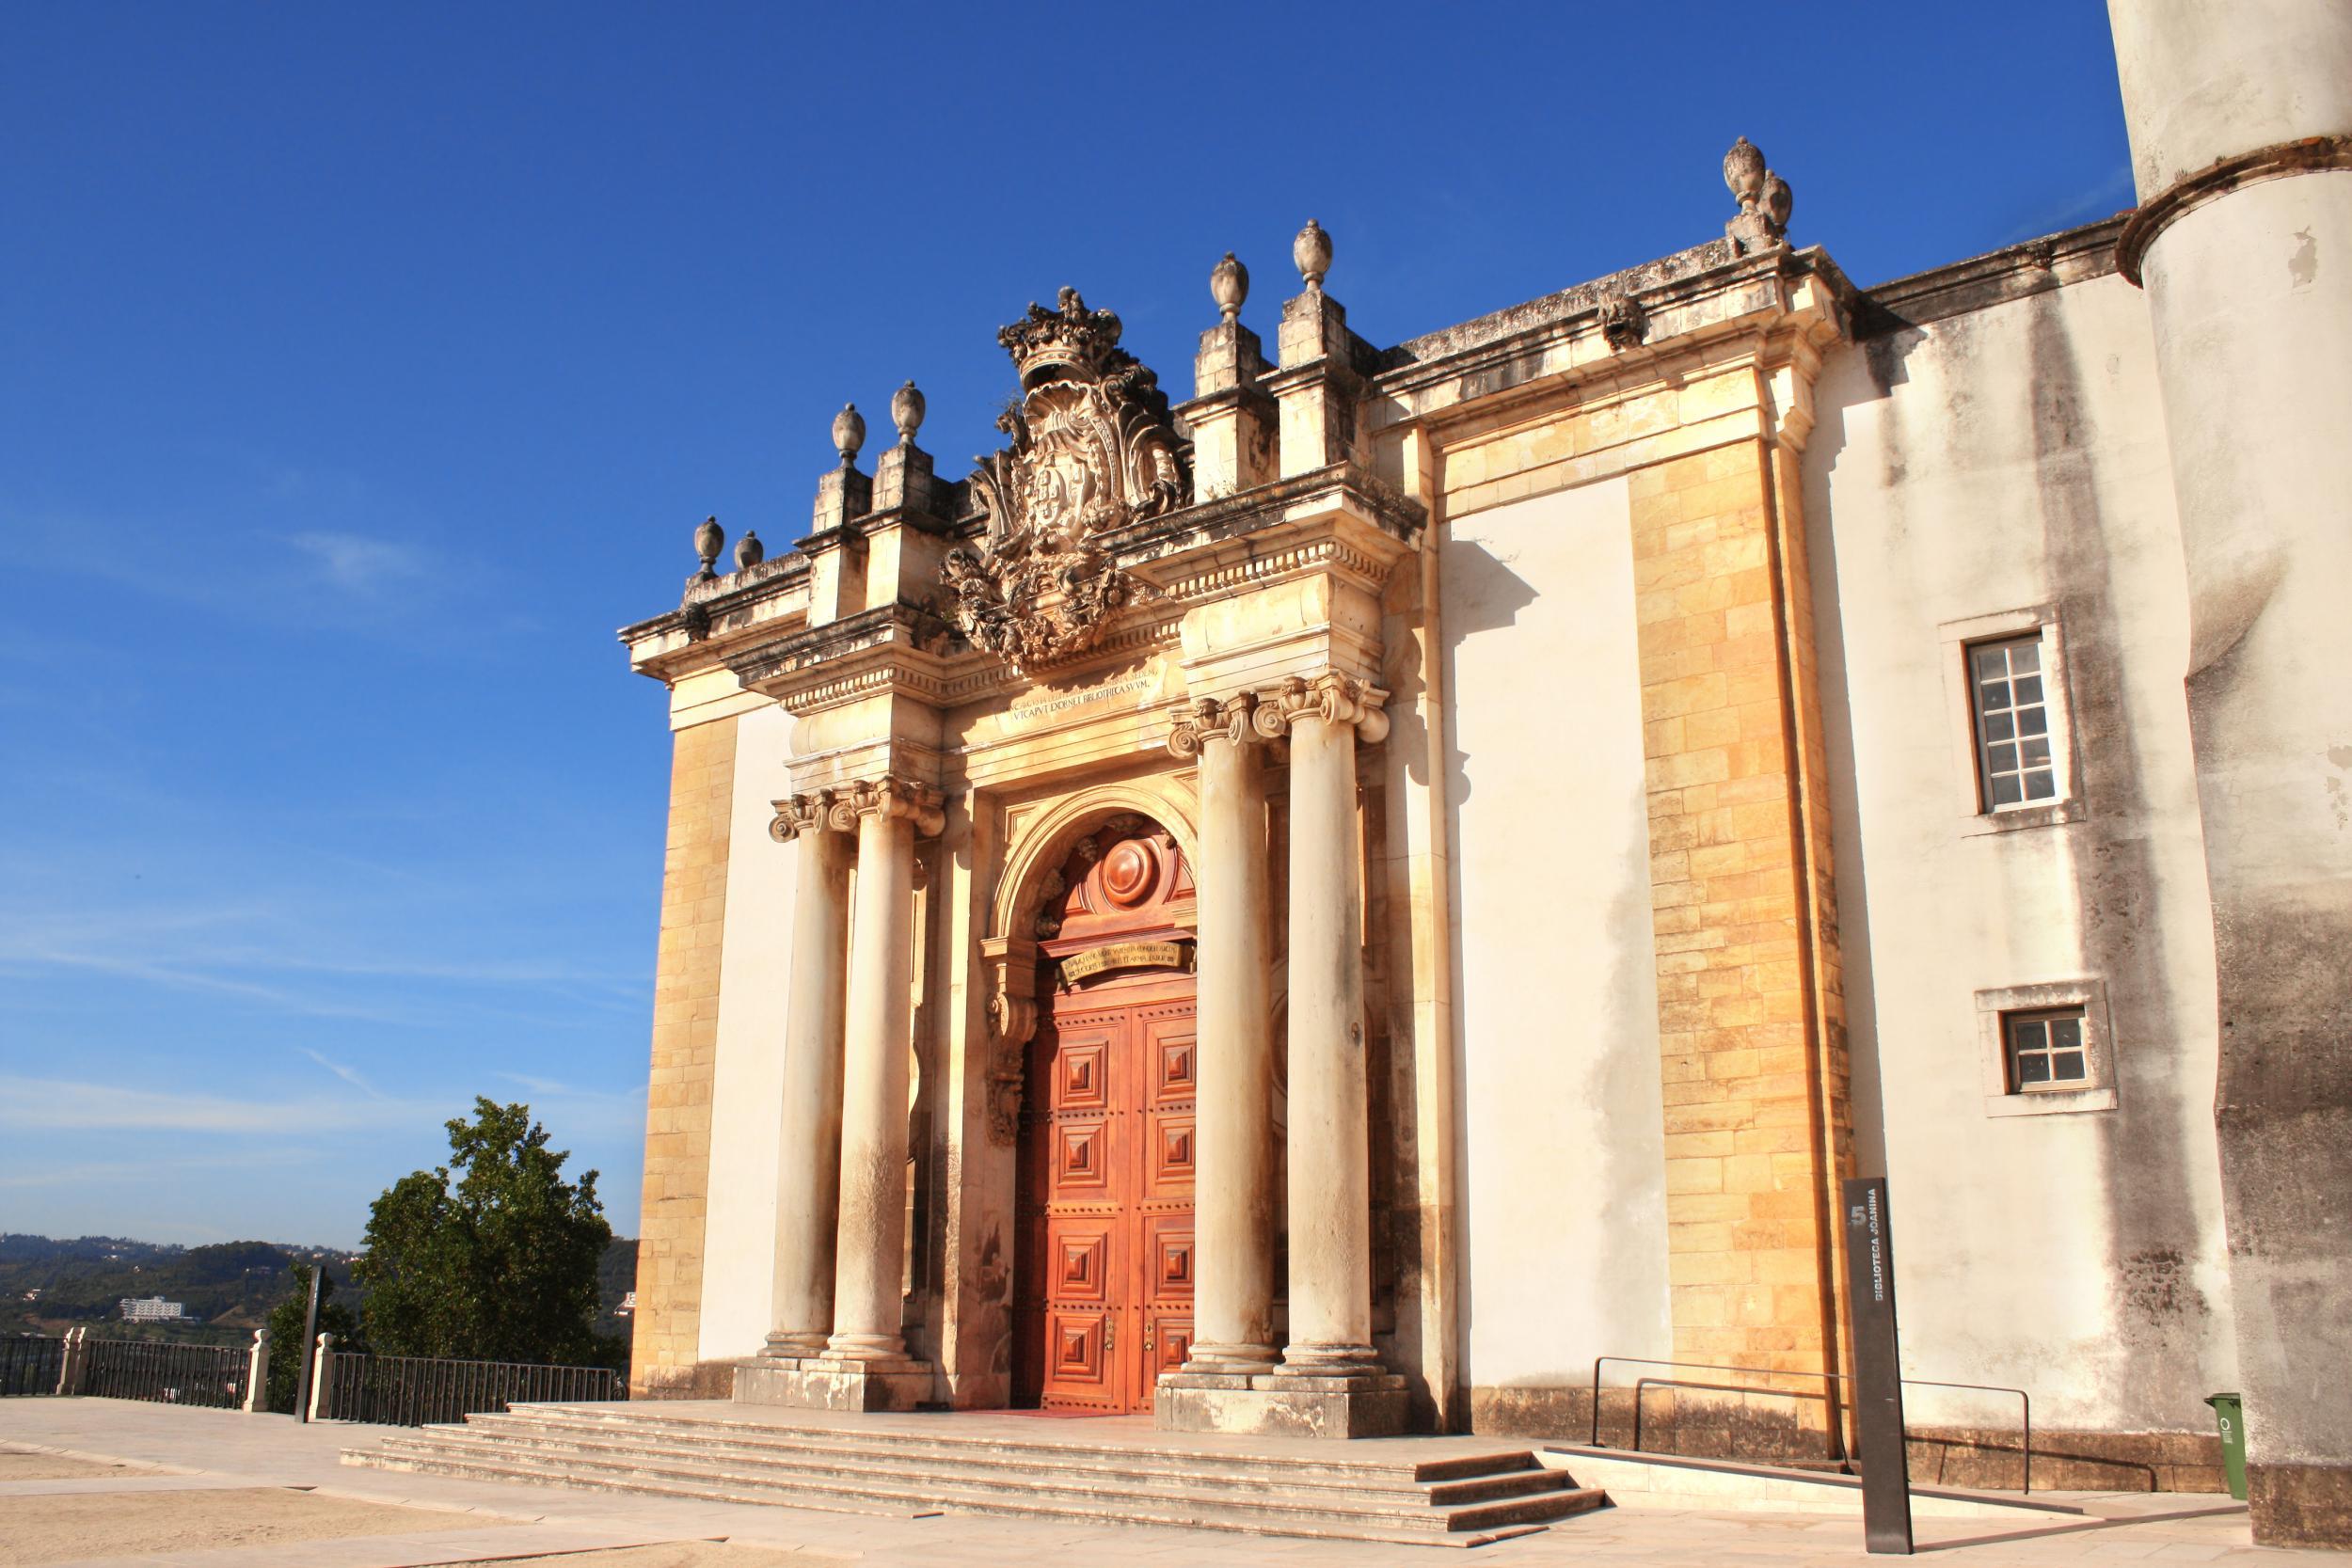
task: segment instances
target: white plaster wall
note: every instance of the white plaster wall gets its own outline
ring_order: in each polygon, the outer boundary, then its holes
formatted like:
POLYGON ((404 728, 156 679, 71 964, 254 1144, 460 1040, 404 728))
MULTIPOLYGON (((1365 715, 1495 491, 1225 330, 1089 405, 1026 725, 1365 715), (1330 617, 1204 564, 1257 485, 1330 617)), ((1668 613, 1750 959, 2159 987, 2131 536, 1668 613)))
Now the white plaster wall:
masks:
POLYGON ((786 991, 797 847, 770 838, 773 800, 789 792, 787 767, 790 721, 771 704, 739 717, 713 1099, 699 1354, 706 1361, 757 1353, 771 1328, 786 991))
POLYGON ((1453 521, 1440 558, 1441 618, 1448 647, 1455 1007, 1467 1267, 1462 1300, 1467 1380, 1475 1387, 1581 1386, 1597 1354, 1670 1354, 1661 1076, 1629 493, 1622 478, 1474 514, 1453 521))
MULTIPOLYGON (((2199 1396, 2235 1386, 2212 1113, 2217 1053, 2212 936, 2183 683, 2187 646, 2185 589, 2147 307, 2138 292, 2110 275, 1833 351, 1816 393, 1821 420, 1805 454, 1805 503, 1814 565, 1861 1165, 1890 1177, 1905 1370, 1910 1376, 2028 1387, 2037 1425, 2210 1430, 2199 1396), (1939 625, 2040 605, 2058 608, 2086 819, 1993 834, 1968 832, 1966 725, 1939 625), (2055 1116, 1989 1117, 1975 991, 2089 975, 2106 983, 2120 1074, 2115 1110, 2055 1116)), ((1922 1392, 1910 1415, 1924 1422, 2001 1414, 1922 1392)))

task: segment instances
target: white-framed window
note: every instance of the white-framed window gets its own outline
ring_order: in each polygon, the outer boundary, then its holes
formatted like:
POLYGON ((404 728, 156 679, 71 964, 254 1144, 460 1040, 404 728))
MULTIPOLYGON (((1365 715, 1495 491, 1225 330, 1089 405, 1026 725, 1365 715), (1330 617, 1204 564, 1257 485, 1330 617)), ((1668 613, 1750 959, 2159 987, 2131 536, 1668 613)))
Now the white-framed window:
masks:
POLYGON ((1944 646, 1948 718, 1954 743, 1955 784, 1963 834, 1995 832, 2078 820, 2086 814, 2069 717, 2063 637, 2052 609, 2036 606, 1947 624, 1938 629, 1944 646))
POLYGON ((1967 645, 1980 808, 1989 813, 2054 802, 2058 796, 2041 632, 1978 642, 1967 645))
POLYGON ((2104 984, 2093 977, 1980 990, 1975 994, 1983 1060, 1985 1106, 1988 1116, 2010 1116, 2106 1110, 2117 1103, 2115 1062, 2104 984))

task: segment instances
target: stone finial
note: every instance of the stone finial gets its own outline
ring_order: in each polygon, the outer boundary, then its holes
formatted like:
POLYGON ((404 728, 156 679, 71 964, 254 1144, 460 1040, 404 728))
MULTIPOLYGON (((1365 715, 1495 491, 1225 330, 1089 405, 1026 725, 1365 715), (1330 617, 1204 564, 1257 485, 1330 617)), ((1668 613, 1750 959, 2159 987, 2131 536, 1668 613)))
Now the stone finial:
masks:
POLYGON ((707 579, 715 577, 714 565, 725 543, 725 537, 714 516, 706 518, 694 531, 694 545, 700 560, 700 568, 696 575, 698 579, 707 579))
POLYGON ((1331 262, 1333 250, 1330 235, 1321 229, 1317 221, 1311 218, 1295 239, 1293 254, 1295 263, 1309 291, 1319 293, 1331 262))
POLYGON ((739 571, 745 570, 761 563, 765 557, 764 546, 758 538, 755 530, 747 530, 736 546, 734 556, 739 571))
POLYGON ((832 422, 831 435, 844 468, 854 467, 856 455, 866 440, 866 429, 865 421, 852 404, 847 404, 832 422))
POLYGON ((1233 252, 1228 251, 1212 271, 1210 280, 1213 298, 1220 309, 1222 319, 1229 323, 1237 321, 1239 311, 1247 297, 1249 280, 1248 269, 1238 261, 1233 252))
POLYGON ((1788 184, 1767 166, 1763 153, 1742 135, 1725 155, 1723 166, 1724 181, 1740 207, 1740 214, 1727 222, 1725 230, 1737 254, 1752 254, 1786 244, 1787 224, 1794 202, 1788 184))
POLYGON ((912 446, 927 411, 926 399, 910 378, 893 396, 891 403, 891 414, 902 444, 912 446))

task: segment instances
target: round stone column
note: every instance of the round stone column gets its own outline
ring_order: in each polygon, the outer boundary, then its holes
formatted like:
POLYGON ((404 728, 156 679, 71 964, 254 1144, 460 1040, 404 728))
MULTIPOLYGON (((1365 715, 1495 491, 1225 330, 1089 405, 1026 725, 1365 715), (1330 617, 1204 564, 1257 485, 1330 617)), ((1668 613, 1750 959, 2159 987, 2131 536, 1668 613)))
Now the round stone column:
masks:
POLYGON ((1268 830, 1257 736, 1247 699, 1220 705, 1204 700, 1169 743, 1178 755, 1198 754, 1201 804, 1198 966, 1198 1072, 1195 1338, 1184 1369, 1187 1372, 1243 1374, 1271 1370, 1278 1355, 1273 1335, 1275 1147, 1268 830))
POLYGON ((1361 683, 1327 673, 1311 683, 1295 682, 1277 698, 1290 735, 1288 1140, 1289 1336, 1280 1372, 1344 1377, 1380 1370, 1371 1341, 1367 1096, 1355 751, 1359 726, 1375 740, 1387 730, 1376 694, 1361 683))
POLYGON ((2244 0, 2227 7, 2109 0, 2139 208, 2119 241, 2119 265, 2147 294, 2189 597, 2185 689, 2213 914, 2219 1044, 2216 1119, 2240 1388, 2245 1398, 2250 1529, 2256 1544, 2352 1546, 2352 1406, 2320 1369, 2352 1366, 2352 1051, 2345 1021, 2352 1013, 2352 836, 2344 801, 2352 771, 2352 621, 2343 612, 2352 554, 2344 497, 2352 490, 2352 446, 2344 439, 2352 383, 2352 7, 2304 0, 2244 0))
POLYGON ((824 1350, 833 1326, 842 1120, 848 938, 848 875, 852 817, 845 809, 835 823, 827 798, 796 797, 780 811, 771 832, 795 842, 796 868, 780 1127, 773 1329, 767 1338, 767 1354, 789 1357, 816 1356, 824 1350))
POLYGON ((834 1327, 824 1354, 834 1360, 890 1362, 903 1359, 902 1296, 910 1073, 914 846, 919 812, 936 820, 937 811, 918 805, 920 788, 889 779, 856 787, 858 869, 849 968, 834 1327))

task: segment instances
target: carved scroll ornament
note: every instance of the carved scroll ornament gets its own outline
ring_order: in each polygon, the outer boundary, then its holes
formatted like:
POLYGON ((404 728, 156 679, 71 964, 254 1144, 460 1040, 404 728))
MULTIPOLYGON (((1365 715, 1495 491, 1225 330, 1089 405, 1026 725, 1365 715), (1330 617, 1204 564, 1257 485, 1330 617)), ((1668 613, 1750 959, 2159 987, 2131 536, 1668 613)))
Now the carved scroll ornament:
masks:
POLYGON ((1113 311, 1089 309, 1074 289, 1062 289, 1054 310, 1033 304, 1025 318, 1000 330, 999 340, 1019 367, 1025 397, 997 420, 1012 446, 980 460, 969 482, 971 505, 988 525, 984 545, 952 551, 942 568, 955 620, 973 645, 1020 667, 1081 652, 1098 637, 1111 615, 1140 591, 1092 541, 1109 530, 1181 508, 1191 497, 1190 444, 1178 436, 1168 401, 1153 373, 1118 345, 1122 327, 1113 311))

